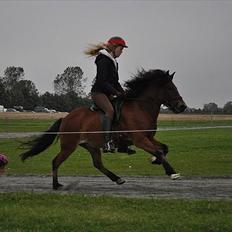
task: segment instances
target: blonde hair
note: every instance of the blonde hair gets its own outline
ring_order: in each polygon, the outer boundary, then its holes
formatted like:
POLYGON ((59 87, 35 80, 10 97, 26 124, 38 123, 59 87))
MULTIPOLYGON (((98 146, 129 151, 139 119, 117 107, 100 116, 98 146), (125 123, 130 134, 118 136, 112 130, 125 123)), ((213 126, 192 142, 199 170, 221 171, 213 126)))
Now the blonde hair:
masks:
POLYGON ((114 45, 103 43, 99 43, 97 44, 90 44, 88 48, 84 51, 85 54, 91 57, 94 56, 98 55, 101 50, 105 49, 109 52, 110 52, 114 51, 117 46, 118 45, 114 45))

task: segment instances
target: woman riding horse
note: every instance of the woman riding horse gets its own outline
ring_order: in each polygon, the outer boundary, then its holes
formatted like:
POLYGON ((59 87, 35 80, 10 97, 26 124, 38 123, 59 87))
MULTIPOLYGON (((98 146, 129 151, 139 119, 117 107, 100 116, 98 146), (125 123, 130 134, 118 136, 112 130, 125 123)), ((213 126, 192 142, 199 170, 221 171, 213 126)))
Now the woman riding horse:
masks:
POLYGON ((115 152, 115 147, 110 133, 114 114, 114 109, 111 103, 111 99, 115 96, 119 97, 124 95, 125 93, 122 87, 119 82, 118 69, 118 64, 116 60, 122 53, 124 48, 127 48, 126 42, 121 37, 115 36, 110 38, 107 43, 98 44, 88 49, 85 53, 90 56, 96 56, 95 63, 97 67, 97 72, 95 80, 91 90, 91 95, 94 102, 104 113, 102 120, 102 124, 104 133, 105 142, 103 146, 103 152, 115 152))
MULTIPOLYGON (((142 149, 152 155, 152 163, 162 165, 165 170, 166 174, 175 179, 180 177, 168 162, 166 155, 168 151, 167 145, 161 143, 154 138, 155 133, 157 126, 157 120, 161 105, 164 104, 175 113, 182 113, 187 107, 172 80, 175 73, 170 75, 168 71, 158 70, 153 70, 147 71, 142 70, 132 80, 126 81, 126 88, 125 101, 122 107, 121 114, 121 118, 116 129, 124 137, 137 147, 142 149)), ((59 152, 52 162, 53 182, 53 188, 58 189, 61 185, 58 181, 58 168, 74 151, 78 145, 82 146, 89 151, 92 157, 94 166, 113 181, 118 184, 122 184, 126 181, 116 175, 104 167, 101 157, 101 149, 104 139, 100 117, 100 113, 96 111, 92 112, 88 107, 79 107, 72 111, 64 118, 58 120, 41 136, 28 143, 29 150, 21 154, 22 161, 40 153, 49 147, 53 142, 59 133, 60 144, 61 148, 59 152)))

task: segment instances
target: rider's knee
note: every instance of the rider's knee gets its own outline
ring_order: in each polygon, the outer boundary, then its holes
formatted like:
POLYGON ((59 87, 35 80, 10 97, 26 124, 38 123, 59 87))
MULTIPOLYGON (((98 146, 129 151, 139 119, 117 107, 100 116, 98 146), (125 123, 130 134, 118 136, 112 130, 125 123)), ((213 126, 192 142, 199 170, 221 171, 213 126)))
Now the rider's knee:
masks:
POLYGON ((112 109, 108 109, 105 113, 106 115, 112 119, 113 119, 114 114, 114 110, 112 109))

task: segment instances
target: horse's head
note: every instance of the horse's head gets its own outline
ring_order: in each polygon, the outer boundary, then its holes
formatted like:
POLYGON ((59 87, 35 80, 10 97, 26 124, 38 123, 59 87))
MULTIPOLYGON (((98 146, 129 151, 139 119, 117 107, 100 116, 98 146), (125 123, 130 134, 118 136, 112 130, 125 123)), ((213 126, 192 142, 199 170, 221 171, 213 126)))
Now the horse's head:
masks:
POLYGON ((146 71, 143 69, 130 80, 125 83, 127 95, 127 98, 149 98, 159 105, 163 104, 171 110, 176 113, 180 113, 184 111, 187 107, 172 80, 175 73, 171 74, 167 71, 159 70, 160 69, 146 71))
POLYGON ((162 104, 163 104, 169 108, 169 109, 175 113, 180 113, 184 111, 187 107, 187 106, 180 95, 177 88, 173 82, 173 79, 175 72, 173 74, 169 74, 169 71, 165 72, 166 77, 167 75, 168 80, 163 86, 163 92, 162 97, 163 95, 162 104))

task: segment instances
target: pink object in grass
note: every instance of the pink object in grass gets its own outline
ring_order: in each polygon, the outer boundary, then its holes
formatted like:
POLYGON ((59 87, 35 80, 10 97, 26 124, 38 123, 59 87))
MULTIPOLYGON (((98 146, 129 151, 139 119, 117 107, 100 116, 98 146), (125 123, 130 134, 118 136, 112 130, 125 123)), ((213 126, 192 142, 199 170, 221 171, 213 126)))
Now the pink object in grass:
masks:
POLYGON ((0 167, 3 166, 4 166, 8 163, 8 159, 6 155, 0 154, 0 167))

